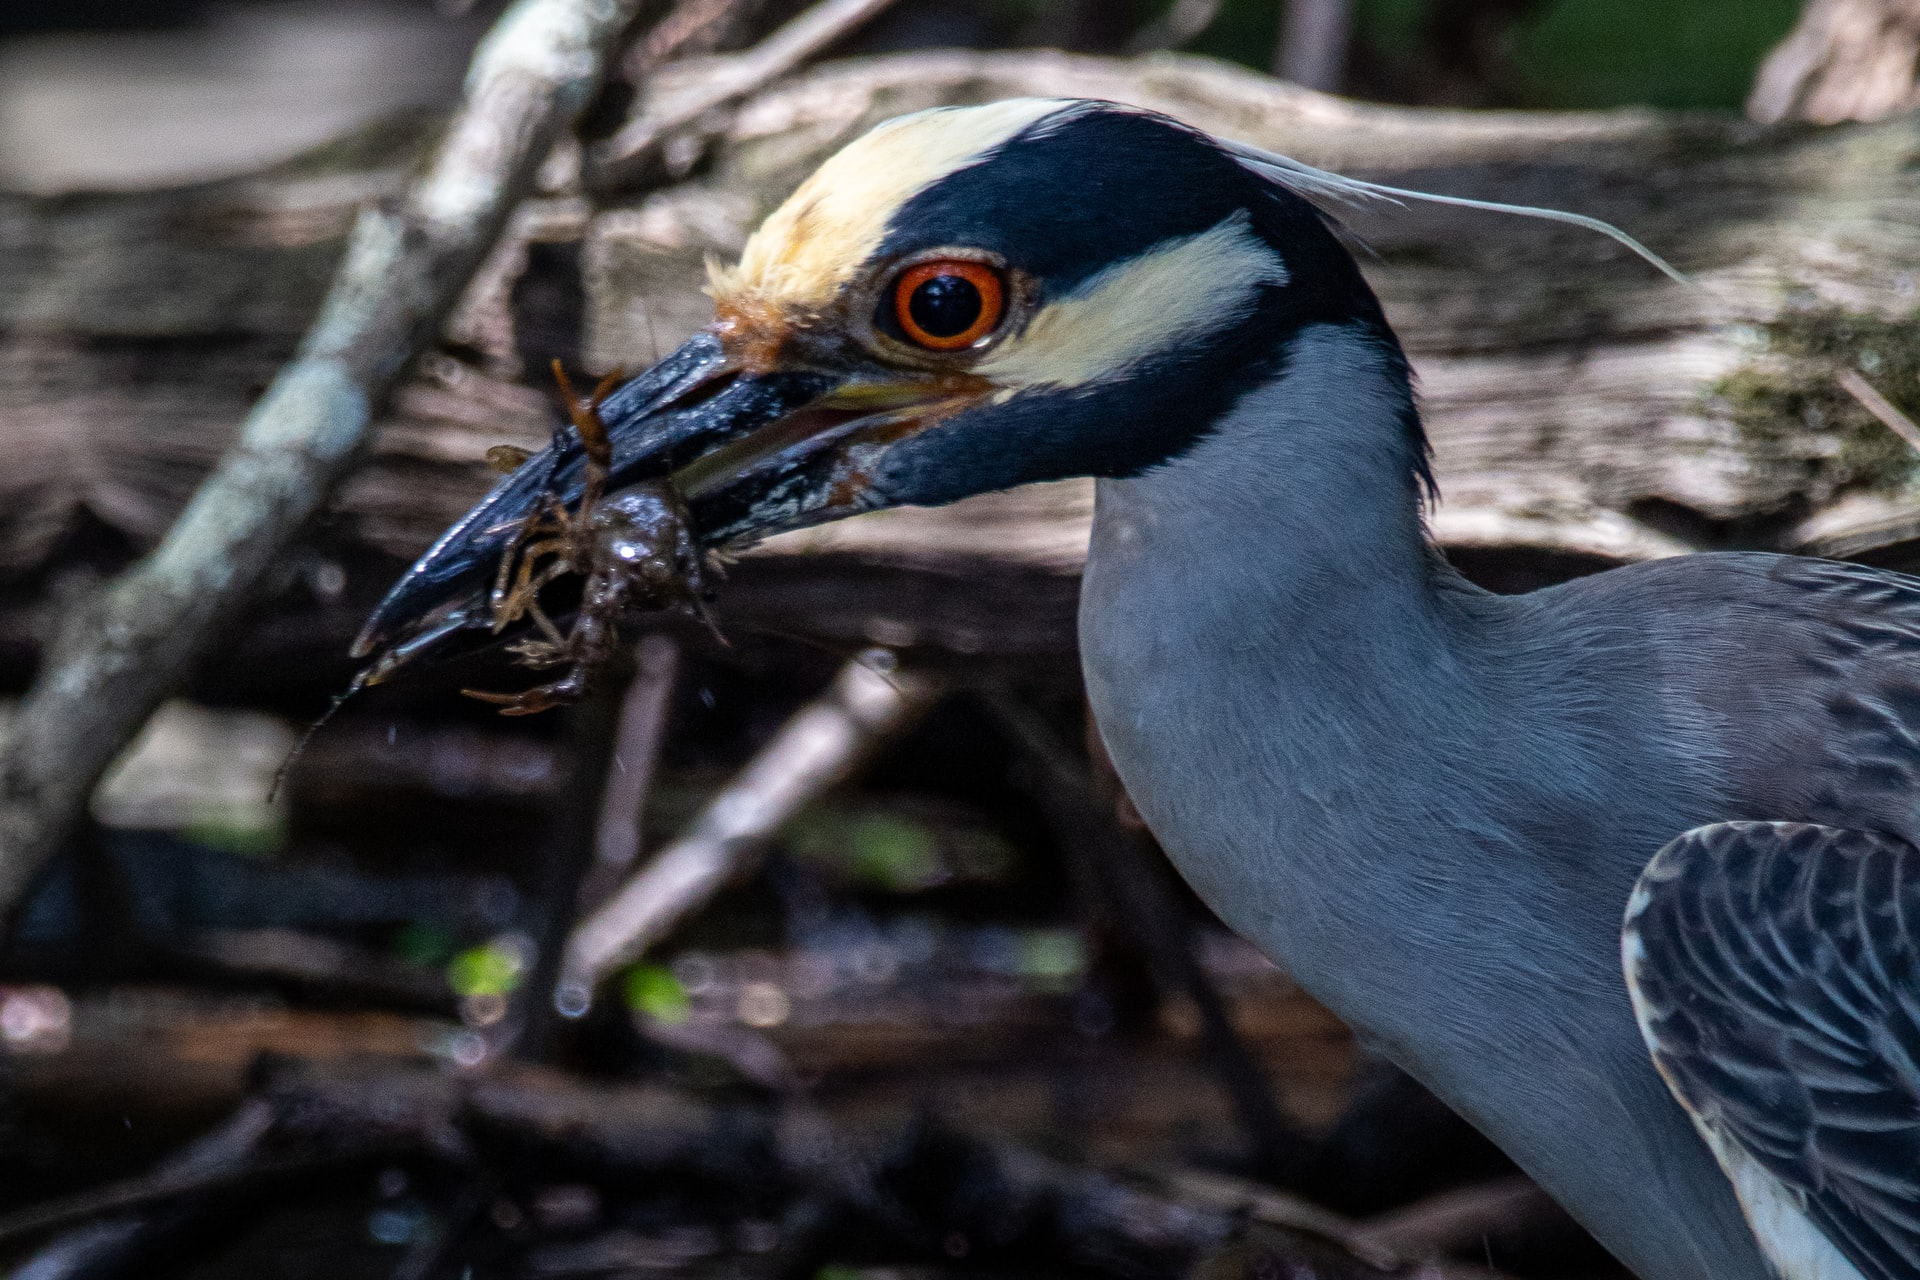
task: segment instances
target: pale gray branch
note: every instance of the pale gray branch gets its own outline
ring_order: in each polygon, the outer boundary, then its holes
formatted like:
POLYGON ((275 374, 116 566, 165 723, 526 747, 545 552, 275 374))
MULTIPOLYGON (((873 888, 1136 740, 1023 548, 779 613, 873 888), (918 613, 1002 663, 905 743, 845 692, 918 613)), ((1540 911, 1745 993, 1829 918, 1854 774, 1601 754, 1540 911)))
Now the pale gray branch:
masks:
POLYGON ((1404 1258, 1417 1258, 1471 1249, 1490 1235, 1511 1232, 1554 1218, 1562 1212, 1551 1198, 1529 1178, 1519 1175, 1443 1192, 1361 1222, 1354 1229, 1355 1238, 1387 1253, 1404 1258))
POLYGON ((591 149, 587 158, 586 184, 599 190, 632 184, 664 165, 669 169, 689 167, 699 148, 697 142, 677 167, 667 154, 678 137, 696 129, 705 118, 739 102, 797 68, 887 8, 894 0, 820 0, 747 52, 707 60, 682 90, 650 105, 605 142, 591 149))
POLYGON ((1920 425, 1891 402, 1858 373, 1850 369, 1843 369, 1837 375, 1838 383, 1878 420, 1914 450, 1920 453, 1920 425))
POLYGON ((594 859, 580 887, 578 903, 583 914, 600 906, 630 870, 641 848, 643 811, 665 732, 679 665, 679 648, 671 638, 655 632, 642 638, 635 649, 636 672, 622 703, 595 839, 594 859))
POLYGON ((1351 31, 1351 0, 1287 0, 1284 11, 1283 28, 1275 62, 1275 72, 1283 78, 1308 88, 1336 93, 1342 81, 1351 31))
POLYGON ((71 830, 95 781, 158 703, 204 659, 271 566, 362 453, 373 418, 415 356, 433 339, 559 135, 595 91, 608 55, 637 12, 641 0, 519 0, 502 17, 474 55, 460 111, 397 206, 363 209, 323 307, 297 354, 250 412, 235 444, 150 556, 67 617, 0 753, 0 915, 12 911, 33 874, 71 830))
POLYGON ((1127 43, 1126 52, 1134 55, 1165 49, 1177 48, 1202 33, 1218 17, 1223 0, 1177 0, 1166 12, 1136 32, 1127 43))
POLYGON ((596 986, 613 970, 633 960, 678 922, 712 898, 799 809, 849 774, 871 751, 907 724, 937 696, 940 682, 925 674, 881 670, 889 655, 868 653, 847 664, 823 696, 796 714, 747 766, 714 797, 687 830, 629 880, 601 907, 577 926, 568 941, 555 999, 562 1011, 574 1016, 586 1011, 596 986))

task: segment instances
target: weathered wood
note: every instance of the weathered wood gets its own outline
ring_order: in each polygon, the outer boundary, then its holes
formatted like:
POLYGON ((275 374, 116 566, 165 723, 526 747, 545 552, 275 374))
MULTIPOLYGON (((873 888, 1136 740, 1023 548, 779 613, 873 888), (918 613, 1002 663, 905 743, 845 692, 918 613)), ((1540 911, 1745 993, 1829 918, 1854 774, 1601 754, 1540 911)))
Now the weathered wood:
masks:
POLYGON ((1809 0, 1798 24, 1764 62, 1746 106, 1749 116, 1767 122, 1794 119, 1826 124, 1850 120, 1878 120, 1920 106, 1920 0, 1809 0))
MULTIPOLYGON (((885 116, 926 106, 1032 93, 1129 99, 1315 163, 1402 185, 1569 208, 1614 220, 1695 275, 1698 288, 1675 286, 1600 237, 1551 225, 1428 206, 1354 211, 1346 220, 1372 252, 1362 258, 1418 368, 1443 491, 1434 531, 1470 571, 1511 586, 1689 549, 1747 546, 1915 562, 1920 545, 1913 456, 1837 379, 1851 368, 1905 413, 1920 411, 1920 185, 1911 181, 1920 117, 1829 129, 1767 128, 1726 115, 1473 113, 1350 104, 1209 61, 1165 54, 1125 62, 1043 53, 934 53, 825 65, 754 99, 726 124, 705 177, 599 211, 561 194, 530 204, 449 328, 449 343, 400 394, 370 460, 337 499, 332 544, 410 557, 487 487, 486 445, 540 442, 552 413, 544 388, 515 381, 549 354, 577 355, 588 368, 638 367, 706 321, 702 258, 734 253, 756 219, 831 150, 885 116)), ((76 526, 105 527, 138 549, 165 525, 313 308, 352 202, 393 187, 407 152, 402 130, 248 180, 145 196, 0 201, 0 411, 13 447, 0 490, 0 570, 27 579, 57 566, 76 526)), ((927 643, 976 652, 1058 652, 1070 645, 1074 577, 1083 554, 1091 488, 1071 481, 925 511, 886 512, 771 541, 736 567, 722 615, 845 642, 927 643)))

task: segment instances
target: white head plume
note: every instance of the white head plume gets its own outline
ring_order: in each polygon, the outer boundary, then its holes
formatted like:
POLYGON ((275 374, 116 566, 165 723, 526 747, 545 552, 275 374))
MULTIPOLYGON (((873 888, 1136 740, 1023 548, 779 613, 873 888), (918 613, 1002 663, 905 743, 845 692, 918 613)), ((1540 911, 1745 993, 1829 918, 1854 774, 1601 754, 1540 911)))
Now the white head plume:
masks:
POLYGON ((1248 167, 1276 181, 1302 197, 1334 200, 1349 204, 1382 199, 1395 203, 1412 200, 1489 211, 1565 223, 1591 230, 1617 241, 1677 282, 1692 283, 1690 278, 1621 229, 1600 219, 1556 209, 1517 205, 1403 189, 1351 178, 1310 166, 1291 158, 1244 143, 1220 139, 1220 145, 1248 167))

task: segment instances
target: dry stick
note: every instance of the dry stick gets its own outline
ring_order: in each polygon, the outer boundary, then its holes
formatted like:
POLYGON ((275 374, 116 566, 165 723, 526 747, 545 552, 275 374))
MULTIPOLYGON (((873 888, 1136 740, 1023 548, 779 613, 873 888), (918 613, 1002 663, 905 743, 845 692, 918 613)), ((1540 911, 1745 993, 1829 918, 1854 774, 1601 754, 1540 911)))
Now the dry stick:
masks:
POLYGON ((66 1280, 70 1277, 98 1276, 117 1269, 141 1255, 158 1233, 187 1224, 178 1216, 171 1222, 134 1212, 185 1196, 254 1183, 257 1154, 276 1117, 270 1105, 253 1099, 240 1107, 219 1127, 166 1158, 148 1175, 34 1206, 0 1218, 0 1243, 74 1223, 79 1224, 42 1246, 9 1274, 9 1280, 66 1280))
POLYGON ((654 633, 641 638, 635 649, 636 672, 623 700, 595 838, 594 859, 580 887, 578 905, 583 914, 599 907, 631 870, 641 848, 643 811, 666 730, 668 714, 679 668, 679 647, 666 634, 654 633))
POLYGON ((1011 1143, 927 1126, 886 1163, 878 1188, 949 1240, 956 1234, 980 1249, 1009 1244, 1047 1264, 1072 1266, 1119 1276, 1184 1275, 1203 1280, 1269 1275, 1339 1280, 1499 1280, 1493 1272, 1431 1261, 1410 1267, 1369 1247, 1357 1253, 1342 1240, 1351 1232, 1335 1218, 1331 1234, 1282 1214, 1266 1215, 1255 1204, 1224 1202, 1217 1195, 1193 1196, 1100 1169, 1068 1164, 1011 1143))
POLYGON ((1920 452, 1920 425, 1889 401, 1861 375, 1852 369, 1844 369, 1837 374, 1837 382, 1877 419, 1917 452, 1920 452))
POLYGON ((554 999, 561 1012, 577 1017, 589 1008, 594 989, 611 971, 633 960, 676 923, 708 901, 804 805, 850 774, 874 749, 905 726, 937 696, 941 683, 926 673, 884 671, 892 655, 871 650, 845 665, 823 696, 799 712, 706 807, 689 828, 576 928, 568 943, 554 999))
POLYGON ((1351 30, 1351 0, 1290 0, 1286 6, 1283 32, 1275 61, 1275 74, 1308 88, 1337 93, 1342 82, 1351 30))
POLYGON ((1207 1054, 1247 1134, 1262 1172, 1285 1181, 1299 1174, 1310 1154, 1310 1142, 1279 1110, 1264 1070, 1235 1030, 1223 1000, 1194 953, 1178 901, 1170 894, 1139 835, 1122 830, 1114 816, 1097 803, 1091 772, 1065 748, 1038 714, 1001 689, 987 693, 985 701, 1021 748, 1039 764, 1047 777, 1046 804, 1053 822, 1065 838, 1083 843, 1087 855, 1099 862, 1124 925, 1143 946, 1159 983, 1190 998, 1200 1017, 1207 1054))
POLYGON ((722 24, 741 7, 737 0, 682 0, 649 31, 645 38, 635 44, 620 62, 619 73, 627 79, 638 79, 669 60, 682 55, 709 52, 722 24))
POLYGON ((1360 1238, 1372 1246, 1403 1257, 1421 1257, 1475 1248, 1487 1237, 1517 1231, 1563 1218, 1565 1213, 1531 1178, 1513 1176, 1441 1193, 1363 1221, 1354 1228, 1360 1238))
POLYGON ((1133 55, 1165 49, 1177 48, 1204 31, 1218 16, 1224 0, 1178 0, 1161 16, 1139 29, 1128 41, 1124 51, 1133 55))
POLYGON ((666 102, 660 111, 645 110, 603 143, 589 149, 586 159, 585 184, 600 191, 626 185, 648 174, 659 161, 662 150, 674 137, 696 126, 707 114, 729 107, 781 77, 841 39, 889 6, 894 0, 822 0, 769 35, 750 51, 715 59, 712 69, 696 86, 666 102))
POLYGON ((1314 1202, 1271 1186, 1214 1170, 1199 1169, 1181 1165, 1164 1165, 1138 1170, 1138 1176, 1183 1203, 1289 1229, 1312 1233, 1335 1241, 1369 1265, 1389 1269, 1409 1259, 1426 1256, 1430 1249, 1396 1250, 1373 1239, 1359 1224, 1314 1202))
POLYGON ((249 413, 239 438, 152 554, 64 618, 41 675, 23 702, 0 754, 0 915, 11 915, 33 875, 70 834, 97 779, 162 699, 186 680, 253 596, 267 571, 360 457, 377 414, 413 359, 431 342, 559 135, 594 93, 610 51, 641 7, 641 0, 516 0, 481 43, 469 71, 463 103, 436 149, 397 206, 363 209, 323 307, 295 357, 249 413))
POLYGON ((152 1272, 152 1254, 176 1235, 199 1228, 246 1222, 233 1207, 289 1180, 417 1152, 460 1164, 471 1163, 471 1149, 453 1121, 459 1086, 438 1071, 416 1067, 376 1074, 361 1069, 345 1080, 279 1068, 221 1126, 166 1158, 147 1174, 38 1204, 0 1218, 0 1245, 11 1245, 18 1237, 77 1222, 81 1223, 44 1246, 10 1275, 9 1280, 103 1280, 119 1274, 152 1272))
POLYGON ((550 1061, 563 1051, 563 1019, 549 998, 563 966, 563 946, 580 917, 581 887, 593 864, 596 832, 603 790, 612 768, 618 708, 606 693, 589 697, 567 711, 562 732, 567 756, 573 761, 571 780, 549 811, 543 836, 540 881, 525 922, 534 950, 531 967, 507 1004, 506 1016, 484 1032, 485 1060, 512 1056, 528 1061, 550 1061))
POLYGON ((282 981, 334 995, 352 995, 380 1003, 450 1013, 455 998, 443 975, 379 950, 301 930, 272 927, 252 929, 210 929, 188 933, 161 945, 164 957, 216 975, 282 981))

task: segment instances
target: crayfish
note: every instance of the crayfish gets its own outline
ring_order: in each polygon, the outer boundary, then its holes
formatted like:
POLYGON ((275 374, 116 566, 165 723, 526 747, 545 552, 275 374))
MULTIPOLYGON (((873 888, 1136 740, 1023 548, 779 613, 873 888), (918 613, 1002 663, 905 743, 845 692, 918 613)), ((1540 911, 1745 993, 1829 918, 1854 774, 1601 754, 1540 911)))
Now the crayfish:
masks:
MULTIPOLYGON (((584 459, 584 485, 576 508, 570 511, 559 496, 548 490, 516 529, 501 556, 488 601, 494 634, 525 618, 537 633, 509 646, 519 665, 539 671, 566 666, 560 678, 514 694, 463 688, 464 695, 500 706, 503 715, 527 715, 582 699, 619 650, 619 621, 637 611, 680 607, 697 615, 712 629, 705 558, 691 530, 686 506, 670 477, 634 485, 608 497, 606 490, 613 449, 599 408, 623 376, 618 370, 605 376, 587 398, 579 398, 557 359, 552 367, 584 459), (563 632, 541 605, 542 589, 569 574, 584 578, 578 611, 570 629, 563 632)), ((488 453, 496 468, 510 472, 527 459, 520 450, 497 446, 488 453)))

